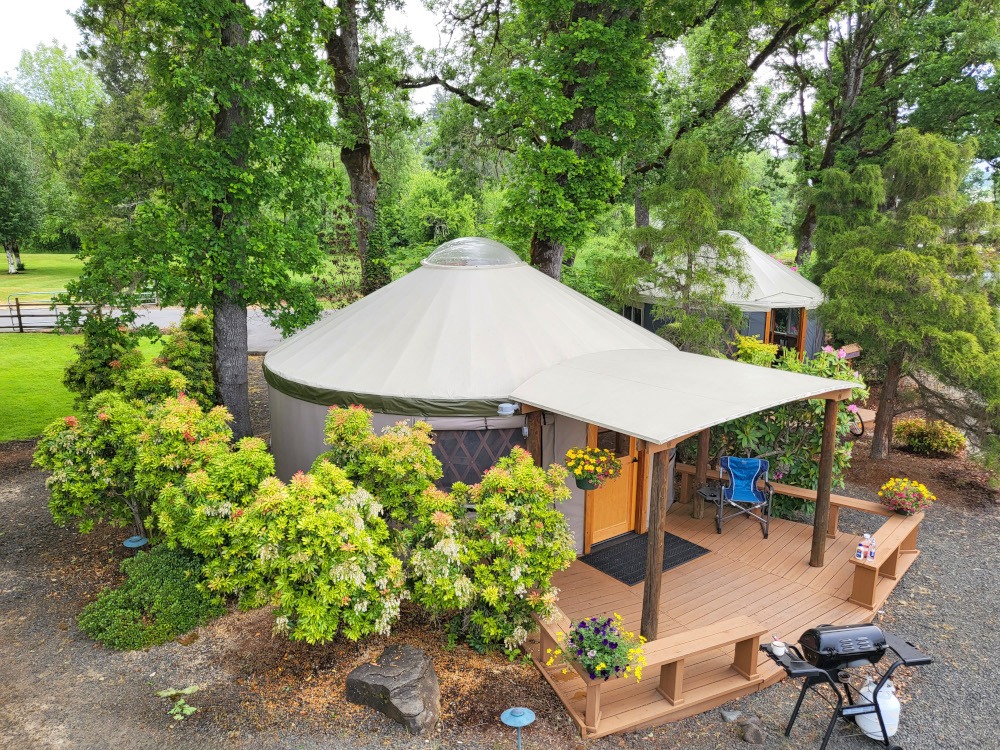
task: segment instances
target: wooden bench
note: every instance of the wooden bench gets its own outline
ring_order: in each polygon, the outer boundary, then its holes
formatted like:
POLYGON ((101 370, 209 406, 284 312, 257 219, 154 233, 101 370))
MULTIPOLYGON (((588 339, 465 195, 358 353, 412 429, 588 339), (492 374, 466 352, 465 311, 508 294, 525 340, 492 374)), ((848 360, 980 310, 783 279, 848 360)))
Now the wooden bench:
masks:
POLYGON ((756 682, 761 680, 757 667, 758 663, 760 638, 766 631, 765 627, 745 616, 738 616, 668 637, 657 639, 646 644, 644 651, 648 669, 659 666, 660 672, 658 692, 672 705, 679 705, 685 701, 683 684, 685 661, 710 651, 735 645, 732 668, 748 681, 756 682))
POLYGON ((919 554, 916 544, 920 524, 924 518, 924 512, 908 516, 901 515, 890 512, 891 516, 873 536, 876 542, 876 559, 872 561, 852 558, 851 562, 855 565, 850 602, 873 610, 884 600, 891 589, 890 585, 880 596, 879 587, 880 579, 885 578, 891 581, 896 581, 904 574, 919 554))
MULTIPOLYGON (((733 669, 751 684, 763 680, 757 669, 760 638, 767 629, 744 615, 674 635, 650 641, 643 646, 647 669, 660 667, 660 676, 657 691, 672 707, 684 703, 684 671, 686 660, 719 649, 734 646, 733 669)), ((534 617, 539 626, 539 649, 532 657, 542 674, 567 706, 561 687, 547 673, 546 664, 552 653, 559 647, 558 634, 568 632, 572 624, 568 617, 557 609, 555 618, 547 622, 534 617)), ((582 728, 584 736, 597 733, 602 714, 601 703, 602 687, 606 684, 604 680, 591 680, 577 663, 570 661, 570 665, 583 680, 586 686, 586 700, 582 728)))

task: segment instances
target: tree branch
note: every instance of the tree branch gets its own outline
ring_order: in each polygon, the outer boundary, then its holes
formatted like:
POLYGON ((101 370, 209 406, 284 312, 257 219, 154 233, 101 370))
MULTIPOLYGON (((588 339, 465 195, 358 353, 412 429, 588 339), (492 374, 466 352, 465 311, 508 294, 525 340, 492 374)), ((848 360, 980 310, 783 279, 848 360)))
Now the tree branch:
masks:
POLYGON ((489 105, 485 102, 471 95, 461 88, 450 83, 434 73, 433 75, 420 78, 413 78, 407 77, 400 79, 395 82, 396 87, 402 89, 417 89, 437 85, 454 94, 459 97, 462 101, 474 107, 482 109, 488 109, 489 105))

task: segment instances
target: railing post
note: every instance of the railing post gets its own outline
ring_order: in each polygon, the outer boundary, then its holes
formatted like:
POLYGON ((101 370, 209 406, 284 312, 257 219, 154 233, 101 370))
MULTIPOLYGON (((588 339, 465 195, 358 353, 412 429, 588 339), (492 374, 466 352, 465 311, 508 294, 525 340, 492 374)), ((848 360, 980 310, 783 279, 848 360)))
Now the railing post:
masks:
POLYGON ((649 641, 658 638, 658 619, 663 572, 664 540, 664 529, 668 495, 673 489, 671 458, 673 448, 664 448, 653 454, 653 461, 649 519, 647 541, 647 565, 644 586, 640 633, 649 641))
POLYGON ((837 399, 826 399, 816 499, 810 565, 814 567, 823 567, 829 523, 833 459, 836 440, 836 431, 839 403, 837 399))
POLYGON ((19 333, 24 333, 23 325, 23 321, 21 313, 19 298, 15 297, 15 301, 16 313, 18 321, 18 325, 19 333))

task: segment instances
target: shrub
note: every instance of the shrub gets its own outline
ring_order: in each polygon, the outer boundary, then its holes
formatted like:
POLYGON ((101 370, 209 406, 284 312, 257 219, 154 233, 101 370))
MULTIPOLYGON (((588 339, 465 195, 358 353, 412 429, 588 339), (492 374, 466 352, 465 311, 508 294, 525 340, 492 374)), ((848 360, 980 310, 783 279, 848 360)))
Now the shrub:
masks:
POLYGON ((270 600, 270 588, 256 562, 257 540, 245 534, 234 534, 235 520, 242 516, 254 501, 259 485, 274 473, 274 462, 263 440, 256 438, 243 438, 234 451, 217 454, 201 468, 189 473, 180 481, 166 486, 152 505, 157 528, 165 537, 169 547, 179 546, 200 556, 204 562, 202 572, 208 589, 217 593, 237 596, 240 607, 247 608, 262 606, 270 600))
POLYGON ((262 575, 274 583, 274 600, 277 606, 276 630, 287 632, 292 639, 314 643, 332 640, 339 632, 353 641, 375 633, 387 634, 399 615, 400 603, 407 595, 401 562, 391 552, 388 529, 381 516, 382 508, 369 492, 352 484, 341 469, 321 460, 308 474, 298 473, 287 486, 274 478, 263 481, 254 503, 234 521, 234 537, 252 542, 255 557, 262 575))
POLYGON ((144 648, 166 642, 224 613, 221 604, 198 588, 200 563, 180 550, 170 550, 160 546, 148 552, 138 552, 135 557, 124 560, 121 568, 126 577, 121 586, 103 591, 96 600, 86 606, 77 623, 86 634, 112 648, 123 650, 144 648))
POLYGON ((78 403, 85 403, 102 391, 113 388, 121 375, 142 365, 143 357, 138 348, 138 336, 120 324, 115 318, 92 311, 85 319, 82 325, 83 342, 75 347, 78 357, 67 366, 63 380, 64 386, 77 394, 78 403))
POLYGON ((914 453, 930 456, 956 456, 966 448, 966 440, 961 431, 944 421, 915 418, 898 421, 894 428, 894 439, 914 453))
MULTIPOLYGON (((794 402, 733 420, 713 429, 712 455, 755 456, 770 459, 772 479, 799 487, 815 489, 818 485, 818 459, 821 449, 825 405, 822 399, 794 402)), ((829 346, 811 358, 800 362, 796 351, 788 350, 773 364, 775 368, 827 378, 863 383, 860 374, 853 370, 848 360, 829 346)), ((834 451, 833 470, 833 486, 843 486, 843 474, 850 462, 852 443, 838 438, 834 451)), ((771 512, 778 517, 785 517, 811 506, 808 501, 775 495, 771 512)), ((837 435, 841 439, 848 433, 850 421, 848 402, 841 402, 838 414, 837 435)), ((852 391, 852 399, 857 400, 867 398, 867 388, 861 387, 852 391)))
POLYGON ((214 455, 228 448, 231 432, 227 425, 230 416, 221 406, 205 415, 195 401, 181 395, 158 404, 128 399, 116 391, 106 391, 91 399, 80 417, 70 416, 53 422, 46 428, 34 454, 35 465, 51 472, 47 480, 50 496, 49 506, 54 521, 61 526, 75 519, 81 532, 89 532, 98 520, 122 527, 132 521, 138 534, 146 535, 145 523, 151 504, 163 487, 201 465, 214 455))
POLYGON ((411 427, 403 423, 386 428, 377 436, 373 429, 371 412, 358 405, 347 408, 331 407, 326 420, 325 439, 331 450, 319 457, 317 461, 329 461, 345 471, 349 479, 375 496, 393 519, 400 523, 413 521, 418 497, 443 475, 441 464, 431 451, 433 441, 430 424, 418 422, 411 427))
POLYGON ((910 514, 917 512, 931 506, 937 499, 923 484, 906 478, 899 478, 893 477, 883 485, 878 493, 881 503, 891 509, 910 514))
POLYGON ((736 333, 736 357, 738 361, 765 367, 771 367, 777 357, 779 347, 775 344, 767 344, 763 342, 756 336, 744 336, 736 333))
POLYGON ((261 440, 243 440, 236 452, 214 458, 204 469, 190 473, 179 487, 166 489, 157 502, 157 519, 173 542, 201 552, 207 558, 202 570, 210 591, 237 595, 244 608, 272 604, 276 607, 275 631, 312 643, 328 641, 340 634, 354 640, 376 633, 388 633, 399 614, 401 600, 408 596, 401 561, 392 554, 388 528, 381 516, 382 506, 365 490, 354 485, 340 468, 320 459, 308 474, 297 473, 288 485, 271 476, 257 481, 273 469, 261 440))
POLYGON ((204 409, 210 409, 216 404, 213 374, 214 355, 212 315, 199 312, 184 314, 179 327, 172 327, 163 343, 159 359, 163 365, 184 375, 188 383, 187 394, 195 399, 204 409))
POLYGON ((547 471, 535 466, 532 457, 524 449, 514 448, 509 456, 499 460, 476 486, 454 485, 451 503, 438 499, 445 507, 435 508, 431 502, 421 508, 430 512, 430 524, 433 528, 419 540, 411 562, 415 599, 432 613, 450 617, 452 633, 464 637, 473 647, 483 650, 501 647, 511 653, 522 644, 534 626, 532 614, 550 618, 559 591, 552 586, 552 574, 567 567, 575 559, 574 544, 564 515, 553 506, 569 498, 565 468, 553 464, 547 471), (450 520, 445 517, 458 512, 468 501, 475 508, 474 516, 450 520), (425 564, 424 549, 438 556, 433 564, 425 564))

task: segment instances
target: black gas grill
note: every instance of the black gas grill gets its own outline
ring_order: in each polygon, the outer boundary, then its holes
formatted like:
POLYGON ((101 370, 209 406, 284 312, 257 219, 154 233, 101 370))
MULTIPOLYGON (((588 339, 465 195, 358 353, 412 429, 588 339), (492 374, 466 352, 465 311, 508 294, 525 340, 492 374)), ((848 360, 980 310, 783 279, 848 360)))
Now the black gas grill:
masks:
POLYGON ((918 666, 931 663, 933 659, 917 650, 913 645, 873 624, 845 625, 821 625, 805 631, 799 639, 801 651, 792 645, 782 656, 776 656, 769 645, 761 645, 761 650, 782 667, 790 677, 805 678, 802 689, 784 734, 789 736, 807 692, 811 690, 821 694, 819 688, 826 684, 832 689, 835 699, 834 711, 819 750, 825 750, 839 717, 853 722, 858 715, 875 713, 883 735, 882 744, 891 750, 901 750, 898 745, 891 744, 877 700, 870 702, 860 700, 859 688, 852 683, 853 676, 850 669, 878 665, 890 649, 898 657, 881 676, 874 691, 875 696, 899 666, 918 666))
POLYGON ((880 628, 872 624, 839 626, 831 625, 821 625, 805 631, 799 640, 806 661, 818 668, 834 674, 846 668, 853 668, 877 664, 883 657, 887 648, 885 635, 880 628))

